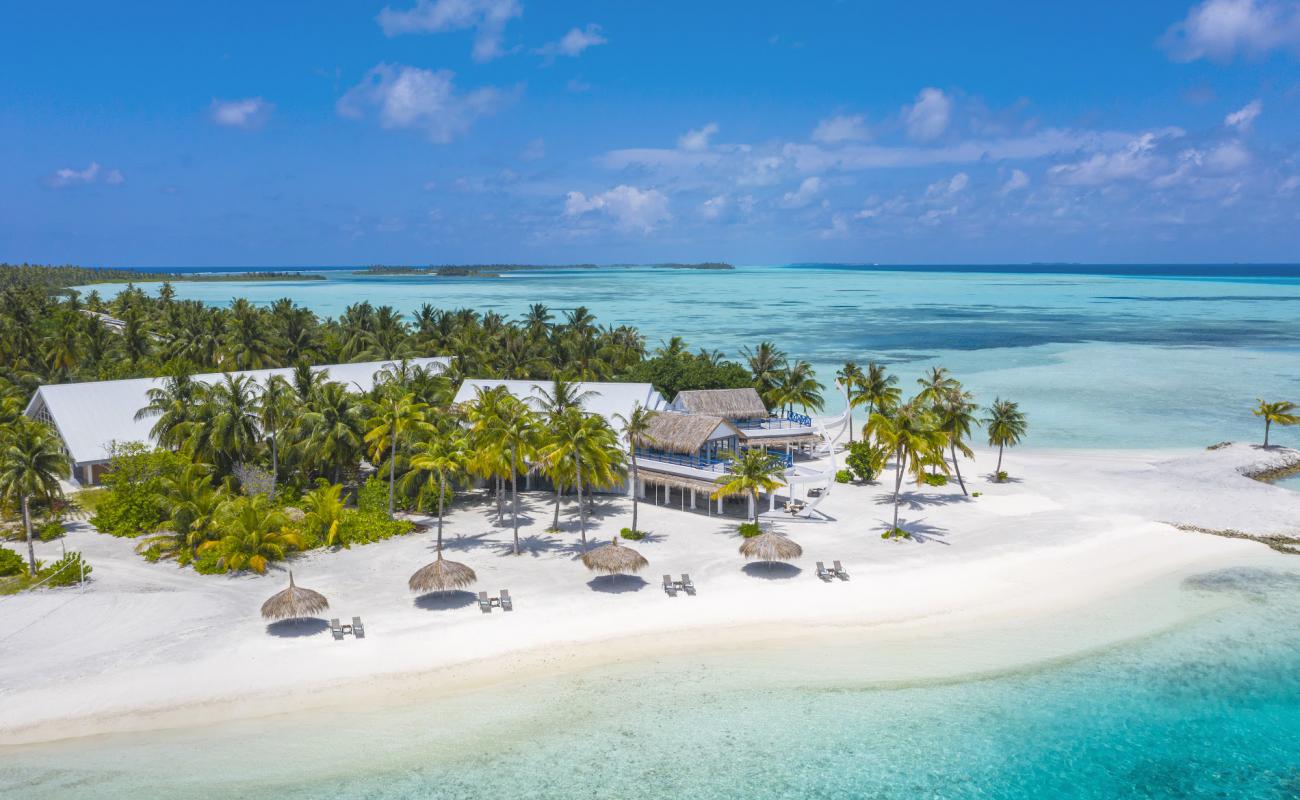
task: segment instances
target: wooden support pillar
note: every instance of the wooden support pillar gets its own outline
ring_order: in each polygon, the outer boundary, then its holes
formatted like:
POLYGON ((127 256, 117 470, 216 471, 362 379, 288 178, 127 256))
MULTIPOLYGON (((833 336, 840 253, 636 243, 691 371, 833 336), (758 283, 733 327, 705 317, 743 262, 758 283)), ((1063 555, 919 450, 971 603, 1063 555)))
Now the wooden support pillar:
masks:
POLYGON ((775 511, 776 494, 775 490, 774 491, 769 492, 769 511, 775 511))
POLYGON ((695 489, 692 488, 690 491, 690 507, 691 511, 696 509, 696 497, 697 493, 695 489))
POLYGON ((717 511, 720 515, 724 513, 723 503, 725 498, 719 497, 717 500, 717 511))

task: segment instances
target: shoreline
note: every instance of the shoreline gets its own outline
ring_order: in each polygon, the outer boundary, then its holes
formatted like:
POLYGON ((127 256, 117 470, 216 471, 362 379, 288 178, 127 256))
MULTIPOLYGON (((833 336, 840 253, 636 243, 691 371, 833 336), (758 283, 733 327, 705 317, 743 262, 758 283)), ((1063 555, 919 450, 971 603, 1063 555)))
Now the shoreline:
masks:
MULTIPOLYGON (((939 502, 957 490, 916 489, 910 501, 924 508, 924 540, 886 543, 868 530, 888 509, 884 485, 839 488, 827 501, 830 523, 776 522, 807 549, 799 572, 772 576, 746 567, 735 553, 734 522, 643 503, 641 512, 657 539, 633 544, 653 562, 646 581, 628 577, 626 590, 611 593, 540 532, 545 513, 524 532, 536 548, 518 559, 500 554, 510 530, 493 526, 487 505, 462 504, 449 516, 447 550, 480 569, 479 589, 511 588, 516 610, 483 615, 471 605, 423 606, 395 584, 431 556, 426 533, 293 561, 299 583, 323 590, 334 604, 327 616, 364 616, 367 639, 334 642, 326 632, 303 638, 272 637, 254 615, 259 600, 283 587, 284 574, 214 578, 140 560, 130 542, 84 530, 70 534, 96 567, 96 579, 82 596, 67 590, 7 599, 13 647, 24 651, 23 663, 0 667, 0 701, 6 708, 0 747, 27 746, 109 734, 183 728, 341 707, 412 702, 604 666, 737 650, 813 652, 850 643, 909 647, 953 637, 986 643, 1033 627, 1043 640, 974 658, 963 653, 954 672, 943 658, 886 671, 873 665, 872 679, 962 676, 1070 657, 1166 629, 1182 618, 1176 603, 1160 613, 1116 614, 1104 625, 1084 630, 1077 621, 1126 598, 1199 572, 1247 564, 1295 571, 1300 563, 1252 542, 1189 535, 1158 521, 1177 512, 1196 525, 1281 527, 1300 510, 1300 495, 1247 479, 1239 468, 1259 456, 1251 447, 1178 455, 1140 451, 1017 453, 1017 484, 978 483, 982 498, 939 502), (656 584, 660 572, 691 571, 699 596, 666 598, 656 584), (812 560, 844 559, 853 578, 826 586, 811 574, 812 560)), ((625 498, 605 498, 615 509, 588 532, 593 543, 613 534, 624 521, 625 498)), ((548 507, 529 497, 530 513, 548 507)))

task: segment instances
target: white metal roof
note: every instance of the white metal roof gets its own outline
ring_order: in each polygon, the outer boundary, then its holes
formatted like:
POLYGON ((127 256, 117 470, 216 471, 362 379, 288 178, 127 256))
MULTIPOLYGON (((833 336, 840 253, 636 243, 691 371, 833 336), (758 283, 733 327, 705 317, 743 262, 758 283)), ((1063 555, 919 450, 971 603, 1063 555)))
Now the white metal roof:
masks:
MULTIPOLYGON (((617 431, 620 426, 613 418, 616 413, 627 418, 637 403, 650 410, 664 410, 667 404, 663 397, 648 383, 582 382, 574 382, 576 393, 592 392, 593 396, 587 399, 583 405, 585 411, 603 416, 617 431)), ((550 381, 483 379, 465 379, 461 385, 455 397, 455 403, 465 403, 474 399, 478 388, 491 388, 504 385, 512 395, 523 400, 531 400, 534 405, 539 401, 541 389, 549 392, 553 385, 550 381)))
MULTIPOLYGON (((38 387, 25 412, 33 417, 43 405, 75 463, 102 461, 109 458, 109 447, 112 442, 150 441, 149 433, 157 418, 134 419, 136 412, 148 404, 147 390, 164 385, 164 378, 134 379, 45 385, 38 387)), ((355 390, 354 383, 366 390, 372 388, 375 374, 392 361, 368 362, 314 366, 313 370, 326 372, 329 380, 345 383, 355 390)), ((291 376, 293 368, 277 368, 230 373, 237 375, 247 375, 260 384, 273 375, 291 376)), ((446 357, 409 359, 411 366, 439 366, 444 370, 451 361, 446 357)), ((221 381, 223 373, 193 375, 193 380, 210 384, 221 381)))

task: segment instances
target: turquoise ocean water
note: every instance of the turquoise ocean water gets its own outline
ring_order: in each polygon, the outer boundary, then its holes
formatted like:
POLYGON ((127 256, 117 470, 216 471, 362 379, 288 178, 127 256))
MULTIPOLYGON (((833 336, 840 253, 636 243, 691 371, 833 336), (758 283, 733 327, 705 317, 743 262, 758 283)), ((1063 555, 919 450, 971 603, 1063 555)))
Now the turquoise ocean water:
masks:
MULTIPOLYGON (((340 270, 323 271, 327 281, 178 283, 177 296, 224 304, 239 295, 264 304, 286 295, 322 314, 336 315, 353 302, 391 305, 408 315, 425 302, 441 308, 471 307, 515 316, 537 301, 559 312, 584 304, 605 324, 630 323, 642 329, 652 346, 676 334, 693 346, 738 355, 741 347, 770 338, 792 355, 812 361, 827 385, 845 359, 889 361, 908 387, 930 365, 948 366, 985 404, 999 395, 1020 401, 1030 419, 1029 446, 1116 447, 1190 447, 1262 435, 1249 411, 1256 397, 1300 397, 1300 268, 1208 268, 1138 267, 1075 273, 1064 267, 1037 273, 1014 267, 1001 272, 927 268, 874 269, 820 265, 742 266, 731 272, 652 269, 562 270, 516 273, 497 278, 371 277, 340 270)), ((1280 443, 1300 443, 1295 430, 1275 432, 1280 443)), ((827 389, 828 411, 843 403, 827 389)))

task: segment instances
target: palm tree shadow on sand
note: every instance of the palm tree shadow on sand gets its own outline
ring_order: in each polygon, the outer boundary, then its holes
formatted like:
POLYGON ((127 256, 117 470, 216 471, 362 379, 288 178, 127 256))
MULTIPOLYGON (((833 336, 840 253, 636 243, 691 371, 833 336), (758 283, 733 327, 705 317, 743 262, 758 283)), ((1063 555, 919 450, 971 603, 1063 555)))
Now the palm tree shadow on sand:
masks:
POLYGON ((900 518, 899 526, 911 534, 910 539, 916 543, 923 544, 932 542, 949 546, 953 543, 943 540, 948 534, 948 529, 929 524, 923 521, 910 521, 900 518))
POLYGON ((615 575, 601 575, 590 580, 586 584, 594 591, 615 594, 637 592, 649 585, 642 577, 617 574, 615 575))
MULTIPOLYGON (((521 536, 519 540, 519 554, 536 557, 548 552, 563 552, 568 546, 556 536, 549 534, 531 534, 525 536, 521 536)), ((504 540, 492 542, 492 546, 499 556, 515 556, 514 541, 512 537, 504 540)))
POLYGON ((329 624, 325 619, 311 618, 282 620, 266 625, 266 633, 281 638, 300 638, 320 634, 329 630, 329 624))
POLYGON ((802 574, 802 569, 794 564, 779 562, 770 562, 758 561, 745 564, 741 569, 747 576, 767 580, 785 580, 797 577, 802 574))
MULTIPOLYGON (((930 506, 938 506, 972 502, 971 498, 958 493, 925 493, 912 491, 900 493, 899 506, 911 510, 921 510, 930 506)), ((875 498, 875 504, 883 506, 893 506, 893 494, 885 494, 875 498)))
POLYGON ((477 598, 473 592, 462 590, 452 590, 441 592, 433 592, 418 596, 414 601, 414 605, 419 608, 432 611, 457 609, 471 606, 477 602, 477 598))

